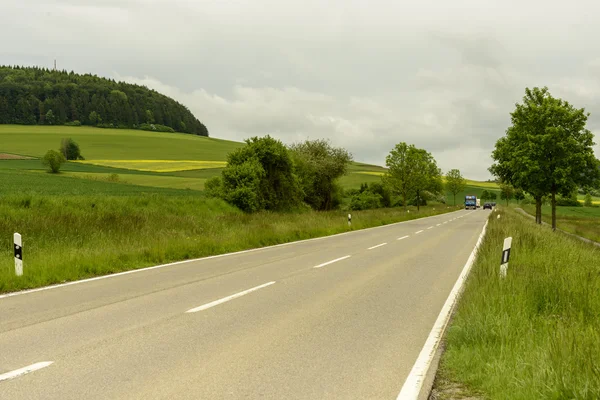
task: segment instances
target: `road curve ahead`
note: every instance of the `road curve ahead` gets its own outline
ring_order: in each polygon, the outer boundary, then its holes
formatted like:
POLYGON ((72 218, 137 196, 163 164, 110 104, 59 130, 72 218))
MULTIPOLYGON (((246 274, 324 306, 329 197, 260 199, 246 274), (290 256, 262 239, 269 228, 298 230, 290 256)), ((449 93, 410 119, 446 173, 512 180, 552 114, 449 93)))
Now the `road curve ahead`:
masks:
POLYGON ((0 297, 0 399, 39 399, 395 399, 414 364, 441 309, 475 245, 489 214, 488 210, 463 211, 330 237, 151 269, 34 292, 0 297))

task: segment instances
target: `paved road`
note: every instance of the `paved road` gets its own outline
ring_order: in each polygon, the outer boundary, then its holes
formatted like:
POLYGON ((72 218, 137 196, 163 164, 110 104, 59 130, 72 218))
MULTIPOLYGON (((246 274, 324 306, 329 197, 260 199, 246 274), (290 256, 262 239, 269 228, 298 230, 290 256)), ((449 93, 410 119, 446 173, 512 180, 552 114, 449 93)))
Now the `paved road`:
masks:
POLYGON ((415 361, 447 297, 477 241, 489 211, 460 211, 449 214, 326 238, 153 269, 0 299, 0 399, 33 399, 395 399, 415 361), (19 375, 25 367, 39 370, 19 375))

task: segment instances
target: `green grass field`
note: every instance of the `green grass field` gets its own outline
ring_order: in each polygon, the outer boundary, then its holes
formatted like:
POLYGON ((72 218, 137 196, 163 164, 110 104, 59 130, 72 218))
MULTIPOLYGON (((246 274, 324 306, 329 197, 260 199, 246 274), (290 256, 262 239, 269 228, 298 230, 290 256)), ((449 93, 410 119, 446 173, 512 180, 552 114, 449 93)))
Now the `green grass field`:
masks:
POLYGON ((59 149, 62 138, 71 137, 79 144, 83 155, 88 160, 175 160, 224 161, 226 154, 242 146, 242 143, 178 133, 161 133, 136 130, 105 129, 90 127, 44 126, 0 125, 0 153, 4 152, 37 157, 41 157, 50 149, 59 149))
POLYGON ((535 225, 533 221, 511 209, 502 208, 502 219, 490 218, 488 229, 455 314, 447 333, 446 349, 441 361, 435 386, 439 399, 479 398, 490 399, 600 399, 600 262, 600 249, 567 236, 553 233, 548 227, 535 225), (499 279, 499 267, 504 237, 513 237, 512 248, 507 279, 499 279))

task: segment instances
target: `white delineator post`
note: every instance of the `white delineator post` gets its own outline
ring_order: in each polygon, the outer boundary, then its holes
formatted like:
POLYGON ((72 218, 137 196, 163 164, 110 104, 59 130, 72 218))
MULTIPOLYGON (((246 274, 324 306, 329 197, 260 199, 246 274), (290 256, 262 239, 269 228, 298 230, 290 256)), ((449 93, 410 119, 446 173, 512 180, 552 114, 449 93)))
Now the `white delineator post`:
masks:
POLYGON ((23 275, 23 271, 22 248, 22 239, 20 234, 15 232, 14 237, 14 246, 15 268, 15 272, 17 276, 21 276, 23 275))
POLYGON ((510 257, 510 253, 512 241, 512 237, 507 237, 504 241, 500 270, 500 274, 502 278, 506 277, 507 273, 509 259, 510 257))
POLYGON ((348 226, 351 226, 351 214, 348 214, 348 226))

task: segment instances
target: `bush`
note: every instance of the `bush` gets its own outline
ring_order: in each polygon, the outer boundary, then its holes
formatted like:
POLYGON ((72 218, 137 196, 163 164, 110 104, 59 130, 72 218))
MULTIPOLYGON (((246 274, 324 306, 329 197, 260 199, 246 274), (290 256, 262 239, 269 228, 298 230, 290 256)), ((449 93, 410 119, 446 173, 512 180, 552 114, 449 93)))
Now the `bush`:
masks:
POLYGON ((381 207, 391 207, 392 205, 391 193, 388 187, 379 182, 371 182, 368 187, 368 191, 372 193, 377 194, 381 197, 381 207))
POLYGON ((72 140, 74 139, 68 138, 63 138, 61 142, 61 146, 60 150, 66 160, 78 160, 83 159, 80 153, 80 149, 77 143, 72 140))
POLYGON ((112 173, 107 177, 107 181, 112 182, 119 182, 120 180, 120 178, 118 174, 116 173, 112 173))
POLYGON ((223 198, 222 178, 218 176, 214 176, 216 177, 211 178, 205 182, 204 188, 205 190, 205 194, 209 197, 223 198))
POLYGON ((223 198, 230 203, 247 212, 252 212, 260 210, 287 211, 298 209, 302 204, 303 195, 298 177, 294 174, 294 165, 290 153, 282 142, 267 135, 262 138, 254 137, 245 141, 247 145, 233 152, 228 155, 228 163, 222 174, 223 198))
POLYGON ((592 200, 592 195, 588 192, 585 196, 584 206, 585 205, 587 207, 591 207, 593 205, 592 200))
POLYGON ((363 191, 363 192, 353 196, 350 203, 350 210, 365 210, 379 208, 381 207, 382 198, 379 194, 373 193, 369 191, 363 191))
POLYGON ((307 141, 290 146, 291 153, 294 161, 294 170, 298 177, 303 194, 303 200, 315 210, 329 210, 337 208, 340 202, 340 195, 336 180, 345 175, 348 165, 352 158, 350 154, 343 148, 335 148, 326 140, 307 141))
POLYGON ((168 126, 163 125, 159 124, 155 124, 143 123, 145 124, 140 124, 139 129, 142 130, 150 131, 163 132, 174 133, 175 131, 174 129, 168 126))
POLYGON ((557 206, 581 206, 581 204, 578 200, 577 195, 577 191, 573 191, 570 196, 558 196, 556 203, 557 206))
POLYGON ((49 172, 54 173, 58 173, 60 170, 62 164, 66 161, 65 157, 61 153, 54 150, 49 150, 42 159, 42 164, 47 167, 49 172))
POLYGON ((67 122, 63 125, 68 126, 81 126, 81 122, 79 120, 75 120, 71 122, 67 122))

